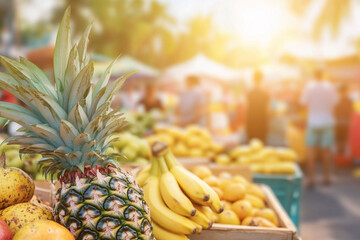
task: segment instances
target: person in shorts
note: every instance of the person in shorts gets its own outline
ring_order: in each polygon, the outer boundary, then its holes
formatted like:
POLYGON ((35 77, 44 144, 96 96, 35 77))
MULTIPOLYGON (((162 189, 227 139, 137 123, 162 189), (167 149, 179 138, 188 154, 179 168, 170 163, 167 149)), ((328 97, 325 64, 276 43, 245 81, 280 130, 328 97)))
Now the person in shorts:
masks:
POLYGON ((318 68, 314 73, 314 78, 307 83, 302 94, 300 102, 306 107, 308 112, 307 121, 306 143, 308 150, 307 173, 307 187, 312 188, 314 184, 314 173, 315 169, 316 153, 320 151, 321 155, 323 168, 323 184, 330 184, 331 147, 334 145, 334 126, 335 124, 334 109, 338 101, 338 95, 336 89, 330 82, 323 80, 323 72, 318 68))

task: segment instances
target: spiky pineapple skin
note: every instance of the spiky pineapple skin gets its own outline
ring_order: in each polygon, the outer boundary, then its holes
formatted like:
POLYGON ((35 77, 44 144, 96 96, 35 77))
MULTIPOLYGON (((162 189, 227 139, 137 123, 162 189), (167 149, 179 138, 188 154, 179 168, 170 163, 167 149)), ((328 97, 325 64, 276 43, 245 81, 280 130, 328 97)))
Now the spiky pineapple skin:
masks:
POLYGON ((115 169, 108 174, 102 174, 98 171, 95 177, 91 179, 87 178, 77 178, 75 182, 64 184, 59 188, 55 197, 54 217, 55 221, 67 227, 78 240, 102 239, 131 240, 129 239, 155 240, 152 230, 152 226, 149 209, 144 199, 143 192, 134 179, 132 175, 120 169, 115 169))

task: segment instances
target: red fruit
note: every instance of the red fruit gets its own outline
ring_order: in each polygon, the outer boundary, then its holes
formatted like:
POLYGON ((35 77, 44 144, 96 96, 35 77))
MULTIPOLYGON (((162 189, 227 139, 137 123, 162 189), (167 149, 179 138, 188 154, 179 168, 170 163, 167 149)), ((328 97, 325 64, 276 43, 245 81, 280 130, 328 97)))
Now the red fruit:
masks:
POLYGON ((0 240, 11 240, 13 236, 12 235, 11 231, 8 225, 1 219, 0 220, 0 240))

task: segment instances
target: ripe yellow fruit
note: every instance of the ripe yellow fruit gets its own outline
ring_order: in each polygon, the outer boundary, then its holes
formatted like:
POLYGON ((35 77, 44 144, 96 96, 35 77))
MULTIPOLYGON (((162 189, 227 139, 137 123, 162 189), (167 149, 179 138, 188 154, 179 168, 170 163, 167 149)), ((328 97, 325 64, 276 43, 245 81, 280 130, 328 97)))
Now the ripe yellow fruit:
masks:
POLYGON ((28 224, 20 229, 15 235, 13 239, 14 240, 40 239, 53 240, 61 239, 62 240, 73 240, 75 239, 71 232, 63 226, 53 221, 47 220, 38 220, 34 222, 29 224, 28 224))
POLYGON ((218 223, 227 224, 236 225, 240 225, 240 221, 238 217, 232 210, 226 209, 222 212, 223 213, 218 214, 218 223))
POLYGON ((246 187, 249 183, 243 176, 239 175, 235 175, 232 179, 233 182, 236 183, 241 183, 245 185, 246 187))
POLYGON ((241 199, 244 198, 246 189, 244 185, 240 183, 232 183, 226 187, 224 193, 223 198, 226 200, 233 202, 241 199))
POLYGON ((251 139, 249 144, 249 148, 250 147, 252 151, 257 152, 263 149, 263 144, 261 140, 257 139, 251 139))
POLYGON ((0 168, 0 185, 1 183, 0 191, 0 210, 18 203, 28 202, 32 197, 34 195, 35 187, 34 183, 30 176, 20 169, 11 167, 6 168, 0 168))
POLYGON ((231 180, 225 179, 220 179, 219 188, 223 190, 224 192, 225 190, 232 182, 231 180))
POLYGON ((239 218, 241 220, 248 216, 251 216, 252 212, 252 207, 251 203, 247 200, 239 200, 235 202, 234 202, 231 207, 231 210, 235 212, 239 218))
POLYGON ((222 172, 217 176, 221 179, 233 180, 232 179, 232 175, 228 172, 224 171, 222 172))
POLYGON ((249 217, 246 217, 242 220, 241 225, 248 226, 250 226, 251 223, 253 218, 252 216, 247 216, 249 217))
POLYGON ((220 185, 220 180, 215 176, 212 176, 208 177, 202 180, 205 182, 210 186, 213 187, 219 187, 220 185))
POLYGON ((273 223, 275 226, 279 226, 278 219, 275 213, 272 209, 268 208, 263 208, 265 209, 261 209, 253 216, 265 218, 266 219, 273 223))
POLYGON ((273 228, 275 228, 278 227, 271 222, 264 218, 260 217, 247 217, 242 221, 241 225, 248 226, 268 227, 273 228))
POLYGON ((212 188, 217 194, 222 201, 223 197, 223 193, 224 194, 222 190, 220 188, 216 187, 212 187, 212 188))
POLYGON ((39 205, 34 204, 28 202, 16 204, 7 208, 3 210, 1 218, 8 224, 13 234, 14 234, 22 227, 28 224, 37 220, 52 220, 53 216, 52 217, 52 212, 49 208, 39 205))
POLYGON ((224 207, 224 209, 231 209, 232 204, 229 202, 225 200, 222 200, 221 203, 224 207))
POLYGON ((212 176, 212 172, 211 171, 207 166, 199 165, 197 166, 195 166, 192 170, 193 173, 200 178, 203 179, 207 178, 212 176))
POLYGON ((218 164, 230 164, 231 162, 231 158, 226 154, 221 154, 215 157, 215 162, 218 164))
POLYGON ((245 194, 245 195, 244 199, 249 201, 251 204, 253 208, 265 208, 265 204, 263 200, 256 196, 249 194, 245 194))
POLYGON ((265 194, 261 188, 260 186, 253 184, 248 184, 246 187, 246 193, 249 194, 253 195, 263 200, 265 199, 265 194))
POLYGON ((254 208, 253 206, 252 211, 250 215, 251 216, 256 216, 260 209, 258 208, 254 208))

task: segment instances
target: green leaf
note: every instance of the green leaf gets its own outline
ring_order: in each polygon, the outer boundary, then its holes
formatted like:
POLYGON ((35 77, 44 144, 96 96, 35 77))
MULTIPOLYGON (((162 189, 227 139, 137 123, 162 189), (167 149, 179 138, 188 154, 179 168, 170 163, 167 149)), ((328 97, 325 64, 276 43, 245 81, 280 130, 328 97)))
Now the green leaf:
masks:
POLYGON ((31 130, 39 136, 43 138, 55 146, 61 146, 65 145, 63 141, 60 137, 58 132, 53 128, 44 124, 37 124, 31 126, 31 130))
POLYGON ((79 52, 80 67, 85 67, 83 66, 87 65, 86 53, 89 40, 89 35, 92 28, 92 24, 89 24, 85 31, 84 32, 79 42, 78 52, 79 52))
POLYGON ((83 99, 85 99, 90 89, 91 85, 91 79, 93 75, 94 67, 92 62, 90 62, 87 66, 83 68, 77 76, 72 85, 71 88, 69 97, 68 110, 69 111, 73 108, 75 104, 79 102, 83 99))
POLYGON ((89 134, 90 136, 90 138, 94 138, 95 136, 101 129, 103 127, 101 122, 102 120, 102 116, 98 116, 90 121, 88 125, 86 127, 84 131, 84 132, 89 134))
POLYGON ((68 116, 68 120, 75 126, 76 126, 79 131, 83 131, 89 123, 89 120, 84 110, 80 105, 81 104, 77 103, 70 112, 68 116))
POLYGON ((49 125, 58 130, 59 130, 60 126, 60 121, 63 119, 67 119, 67 114, 65 111, 55 100, 48 96, 40 92, 30 88, 26 88, 21 86, 17 86, 20 92, 21 91, 27 92, 32 95, 34 101, 41 114, 46 120, 49 124, 49 125))
POLYGON ((37 116, 27 109, 21 106, 14 104, 6 102, 0 102, 0 117, 2 117, 18 123, 19 124, 29 129, 31 128, 30 125, 37 124, 41 123, 37 116))
POLYGON ((65 74, 64 83, 64 92, 63 97, 64 102, 62 106, 63 106, 64 109, 68 109, 68 105, 69 95, 71 90, 71 86, 72 86, 74 81, 80 70, 79 62, 79 58, 78 51, 76 43, 72 49, 71 49, 69 57, 65 74))
POLYGON ((111 63, 110 64, 102 75, 102 76, 96 84, 93 93, 93 98, 98 94, 100 90, 106 87, 110 78, 113 65, 117 60, 119 58, 117 58, 111 63))
POLYGON ((97 104, 97 108, 107 101, 112 102, 112 100, 115 94, 119 91, 126 79, 138 71, 134 71, 123 75, 114 81, 110 86, 106 87, 106 91, 97 104))
POLYGON ((64 155, 73 151, 72 149, 66 146, 61 146, 57 148, 54 152, 60 154, 64 154, 64 155))
POLYGON ((81 150, 83 152, 87 152, 93 150, 94 150, 94 149, 98 142, 96 139, 94 139, 90 141, 85 143, 82 147, 81 150))
POLYGON ((55 79, 59 100, 64 100, 59 97, 63 95, 64 87, 64 78, 69 56, 71 45, 70 22, 70 14, 72 8, 68 7, 65 12, 58 30, 55 46, 54 55, 54 73, 55 79))
POLYGON ((74 125, 69 122, 65 120, 61 120, 60 125, 60 135, 64 142, 66 146, 71 147, 73 146, 73 141, 75 138, 79 133, 79 132, 74 125))
POLYGON ((89 141, 90 141, 90 137, 89 134, 85 133, 81 133, 75 137, 73 141, 73 146, 74 150, 78 151, 79 150, 82 148, 83 144, 89 141))
POLYGON ((36 89, 40 91, 41 88, 45 91, 41 91, 46 94, 47 94, 53 98, 55 100, 57 100, 57 94, 55 89, 53 85, 48 78, 44 72, 34 64, 26 59, 22 57, 20 57, 20 61, 23 65, 27 67, 33 77, 32 78, 32 84, 36 85, 36 89))

